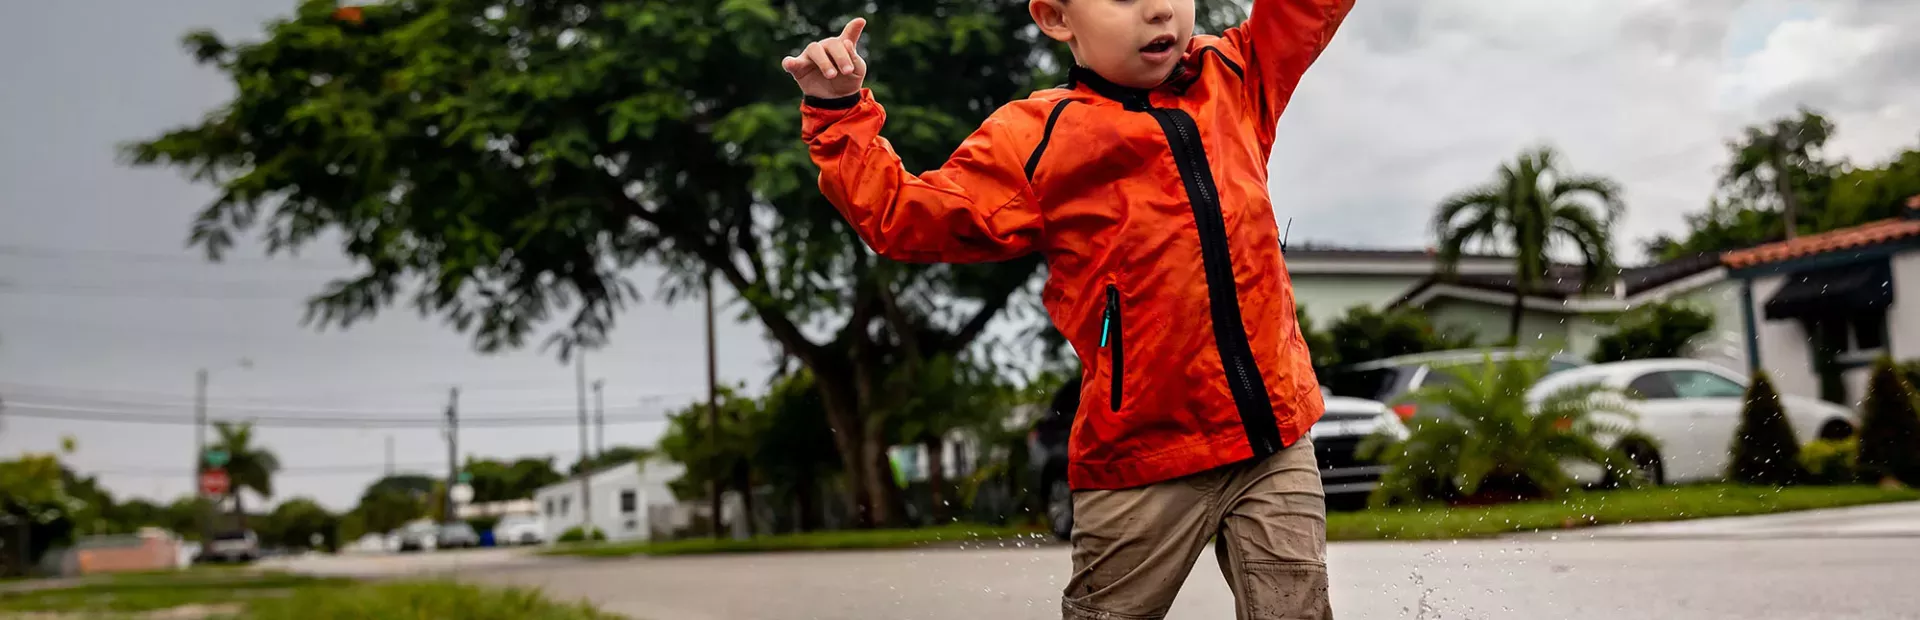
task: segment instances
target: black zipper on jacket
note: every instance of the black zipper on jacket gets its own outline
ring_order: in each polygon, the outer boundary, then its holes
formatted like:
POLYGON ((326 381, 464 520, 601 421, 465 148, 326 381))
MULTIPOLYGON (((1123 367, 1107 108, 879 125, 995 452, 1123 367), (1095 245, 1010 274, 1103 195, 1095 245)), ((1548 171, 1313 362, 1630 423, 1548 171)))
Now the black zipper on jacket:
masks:
POLYGON ((1224 366, 1229 386, 1254 455, 1258 457, 1274 454, 1283 447, 1272 405, 1256 362, 1242 321, 1222 208, 1198 128, 1191 116, 1179 109, 1155 107, 1147 110, 1160 124, 1169 141, 1179 171, 1182 176, 1198 229, 1210 300, 1210 312, 1217 349, 1224 366))
POLYGON ((1110 409, 1118 413, 1122 406, 1122 392, 1124 385, 1124 361, 1123 328, 1120 296, 1117 286, 1111 284, 1107 285, 1107 302, 1102 334, 1102 346, 1108 349, 1110 378, 1110 409))

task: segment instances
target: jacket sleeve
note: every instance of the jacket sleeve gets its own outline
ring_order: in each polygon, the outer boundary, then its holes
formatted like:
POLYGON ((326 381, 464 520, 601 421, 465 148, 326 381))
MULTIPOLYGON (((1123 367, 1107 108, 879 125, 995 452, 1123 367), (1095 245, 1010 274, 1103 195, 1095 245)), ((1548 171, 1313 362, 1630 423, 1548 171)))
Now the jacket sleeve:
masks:
POLYGON ((1254 0, 1249 20, 1223 33, 1222 39, 1247 61, 1245 82, 1260 124, 1262 145, 1270 149, 1276 123, 1306 71, 1325 49, 1354 4, 1354 0, 1254 0))
POLYGON ((880 136, 886 112, 865 89, 859 95, 839 100, 809 100, 803 103, 803 135, 813 160, 821 169, 819 185, 823 193, 874 251, 895 261, 965 263, 1007 260, 1035 251, 1040 244, 1042 219, 1021 161, 1021 133, 1007 107, 996 113, 964 141, 941 168, 918 175, 908 172, 889 142, 880 136))

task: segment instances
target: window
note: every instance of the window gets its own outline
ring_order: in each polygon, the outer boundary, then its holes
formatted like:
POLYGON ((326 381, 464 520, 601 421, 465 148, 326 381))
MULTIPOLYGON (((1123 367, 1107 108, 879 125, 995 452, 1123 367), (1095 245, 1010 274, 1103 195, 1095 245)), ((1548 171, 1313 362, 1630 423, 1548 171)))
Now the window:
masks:
POLYGON ((547 517, 553 517, 555 513, 555 507, 553 498, 549 498, 545 501, 544 508, 544 512, 547 517))
POLYGON ((1738 383, 1716 374, 1703 371, 1688 370, 1667 373, 1678 397, 1687 399, 1700 398, 1743 398, 1746 390, 1738 383))
POLYGON ((637 510, 637 493, 633 490, 630 489, 621 491, 620 496, 620 508, 621 514, 634 514, 637 510))
POLYGON ((1642 376, 1632 381, 1628 387, 1628 391, 1640 398, 1649 400, 1677 398, 1676 388, 1668 372, 1654 372, 1642 376))
POLYGON ((570 513, 571 496, 563 496, 560 501, 560 516, 565 517, 570 513))

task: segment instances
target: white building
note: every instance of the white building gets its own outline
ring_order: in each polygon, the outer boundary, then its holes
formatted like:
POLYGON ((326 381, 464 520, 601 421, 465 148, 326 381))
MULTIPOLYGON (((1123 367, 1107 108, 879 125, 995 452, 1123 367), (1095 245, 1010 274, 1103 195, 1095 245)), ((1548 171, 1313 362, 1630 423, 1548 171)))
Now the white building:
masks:
MULTIPOLYGON (((591 491, 591 524, 606 533, 609 540, 627 540, 648 539, 654 526, 683 527, 685 523, 665 524, 650 524, 650 513, 682 514, 668 484, 683 474, 684 466, 657 458, 643 466, 635 461, 598 471, 588 477, 584 486, 591 491)), ((579 476, 538 490, 533 498, 543 522, 546 541, 555 541, 569 529, 585 525, 588 521, 582 493, 583 485, 579 476)))

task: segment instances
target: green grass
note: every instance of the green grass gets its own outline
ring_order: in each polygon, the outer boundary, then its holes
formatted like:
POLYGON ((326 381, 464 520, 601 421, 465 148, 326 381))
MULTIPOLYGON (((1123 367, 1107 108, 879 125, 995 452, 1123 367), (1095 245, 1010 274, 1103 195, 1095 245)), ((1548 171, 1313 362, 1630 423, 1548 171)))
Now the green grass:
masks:
POLYGON ((651 543, 647 542, 575 545, 548 551, 548 555, 588 557, 624 557, 638 555, 661 556, 725 553, 907 548, 947 543, 990 542, 1018 539, 1030 540, 1042 534, 1034 528, 957 524, 946 526, 916 529, 852 530, 764 536, 743 540, 694 539, 651 543))
POLYGON ((461 618, 465 620, 503 620, 516 617, 538 620, 592 620, 618 618, 582 604, 566 605, 546 601, 536 591, 516 589, 489 589, 446 582, 399 582, 368 584, 342 579, 305 577, 281 573, 197 570, 172 573, 148 573, 94 578, 78 586, 14 593, 0 593, 0 617, 22 612, 42 612, 85 617, 110 617, 198 606, 218 617, 270 620, 297 618, 461 618))
POLYGON ((1703 485, 1585 493, 1556 500, 1486 507, 1450 507, 1439 505, 1398 507, 1329 515, 1327 539, 1339 541, 1376 540, 1430 540, 1489 537, 1512 533, 1604 525, 1672 521, 1703 518, 1765 514, 1813 509, 1920 500, 1920 490, 1891 490, 1861 486, 1790 487, 1783 489, 1729 485, 1703 485))

